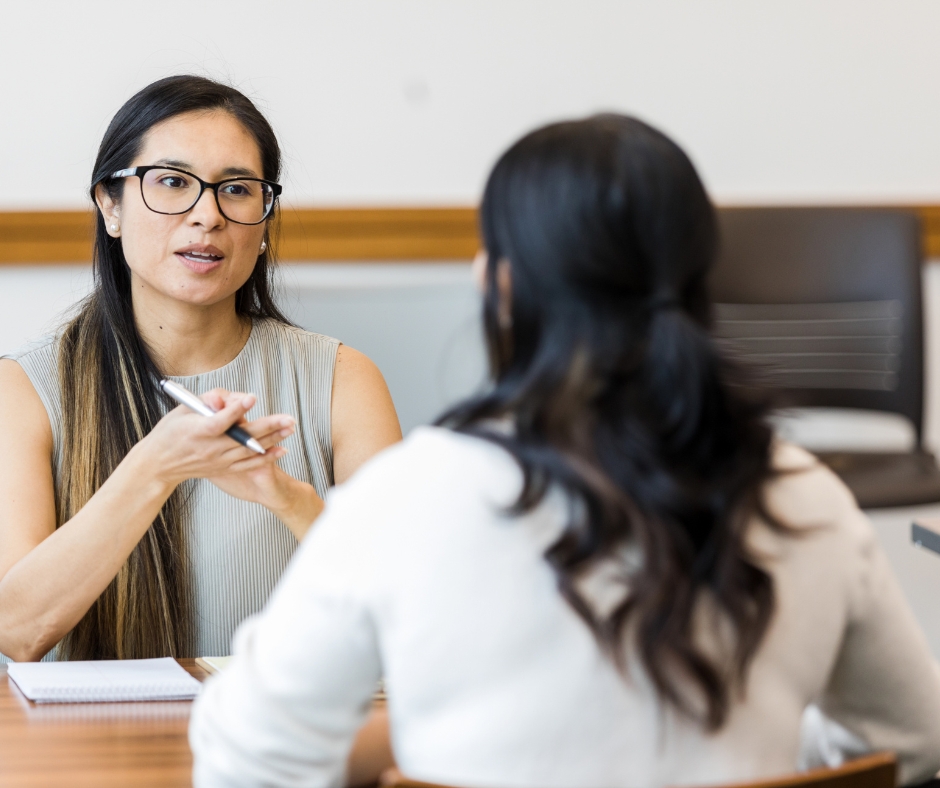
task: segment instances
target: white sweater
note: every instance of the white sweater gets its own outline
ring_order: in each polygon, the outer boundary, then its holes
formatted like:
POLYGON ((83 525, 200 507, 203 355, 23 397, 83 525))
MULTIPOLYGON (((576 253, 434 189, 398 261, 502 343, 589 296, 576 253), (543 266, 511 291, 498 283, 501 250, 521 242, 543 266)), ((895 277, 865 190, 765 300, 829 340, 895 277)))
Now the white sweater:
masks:
POLYGON ((591 632, 561 597, 543 551, 556 539, 565 513, 557 494, 524 518, 508 519, 500 511, 518 493, 521 475, 510 456, 488 442, 426 427, 374 459, 331 496, 329 505, 294 558, 263 614, 245 623, 236 636, 236 658, 223 675, 210 680, 195 707, 191 730, 196 786, 342 785, 346 755, 368 709, 377 679, 385 676, 395 755, 401 770, 412 778, 471 788, 601 788, 730 783, 789 773, 796 768, 801 714, 811 701, 875 749, 898 752, 903 782, 928 778, 940 768, 940 676, 867 521, 838 479, 799 448, 782 445, 774 456, 777 467, 798 471, 780 475, 766 490, 771 512, 802 532, 798 537, 779 536, 755 520, 747 536, 775 581, 776 613, 749 672, 745 690, 721 731, 712 735, 662 705, 636 661, 626 681, 601 653, 591 632))

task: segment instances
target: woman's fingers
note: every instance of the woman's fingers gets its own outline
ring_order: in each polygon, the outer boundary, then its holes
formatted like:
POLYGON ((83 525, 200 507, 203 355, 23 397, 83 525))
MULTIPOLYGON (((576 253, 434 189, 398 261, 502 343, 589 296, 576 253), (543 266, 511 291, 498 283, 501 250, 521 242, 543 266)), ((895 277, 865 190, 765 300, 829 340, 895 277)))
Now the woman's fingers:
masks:
MULTIPOLYGON (((261 445, 265 450, 269 450, 288 437, 296 430, 293 424, 284 428, 277 426, 280 422, 275 422, 275 429, 264 433, 256 424, 255 429, 248 429, 248 425, 242 425, 261 445)), ((244 448, 233 441, 229 451, 224 454, 223 458, 229 462, 236 462, 243 459, 247 456, 254 457, 261 456, 244 448)))
POLYGON ((282 438, 269 436, 258 440, 266 451, 265 455, 259 455, 258 453, 248 449, 233 441, 231 449, 223 453, 220 458, 222 462, 227 463, 229 468, 233 468, 236 464, 251 459, 263 460, 272 458, 272 450, 278 453, 273 457, 276 459, 287 454, 287 449, 276 446, 277 442, 284 439, 282 438))
POLYGON ((260 418, 254 421, 240 423, 241 427, 266 448, 277 443, 293 434, 296 429, 296 425, 292 417, 279 415, 260 418))
MULTIPOLYGON (((241 406, 246 412, 252 408, 257 401, 255 395, 243 392, 231 391, 221 388, 216 388, 202 395, 201 399, 217 412, 223 412, 230 406, 241 406)), ((238 423, 245 423, 244 413, 238 423)))
POLYGON ((259 425, 254 429, 250 430, 251 434, 259 440, 262 441, 269 438, 279 441, 293 434, 296 429, 296 425, 291 422, 285 422, 280 420, 276 420, 271 424, 259 425))
MULTIPOLYGON (((282 429, 293 428, 296 422, 292 416, 285 414, 272 414, 250 421, 246 421, 241 424, 252 436, 259 439, 264 436, 282 429)), ((206 398, 211 395, 218 398, 217 401, 221 409, 223 403, 228 404, 249 398, 252 404, 257 403, 254 395, 241 392, 227 392, 223 389, 216 389, 207 394, 206 398)))
POLYGON ((220 404, 220 408, 230 402, 244 399, 246 397, 254 397, 254 395, 246 392, 232 391, 230 392, 223 389, 216 389, 209 393, 215 393, 219 398, 220 404))
MULTIPOLYGON (((216 388, 199 397, 214 410, 217 411, 224 409, 227 400, 234 394, 223 388, 216 388)), ((245 396, 239 393, 238 396, 245 396)))
POLYGON ((287 450, 282 447, 276 447, 267 451, 265 455, 259 455, 254 453, 248 458, 234 462, 228 468, 227 473, 240 473, 253 471, 274 463, 283 456, 287 454, 287 450))
POLYGON ((277 460, 286 454, 286 449, 275 449, 278 443, 293 434, 296 428, 296 422, 291 416, 283 414, 264 416, 248 423, 244 416, 257 402, 255 395, 218 388, 208 392, 200 398, 217 412, 209 417, 194 414, 187 406, 180 406, 171 411, 170 418, 182 420, 174 431, 184 430, 190 439, 201 442, 208 438, 216 445, 203 443, 200 453, 202 457, 201 462, 218 463, 219 470, 223 472, 249 470, 277 460), (267 450, 265 455, 259 455, 224 434, 232 425, 240 425, 267 450), (215 459, 210 459, 214 453, 215 459))
MULTIPOLYGON (((292 434, 296 423, 294 418, 285 414, 276 414, 265 416, 249 422, 243 417, 257 402, 256 395, 240 392, 231 392, 221 388, 216 388, 202 395, 201 399, 217 412, 211 419, 219 426, 209 432, 223 432, 237 422, 253 437, 259 440, 280 433, 280 440, 292 434)), ((175 409, 190 412, 184 405, 175 409)))
POLYGON ((296 423, 295 419, 289 415, 281 414, 275 414, 268 416, 260 417, 249 422, 244 425, 245 429, 249 431, 253 436, 258 437, 262 435, 282 429, 294 427, 296 423))
POLYGON ((257 398, 251 394, 235 396, 230 396, 226 401, 224 407, 212 416, 204 419, 210 434, 220 435, 232 426, 242 421, 245 415, 254 405, 257 398))
POLYGON ((275 446, 290 435, 293 431, 293 428, 276 432, 257 438, 258 442, 267 450, 275 446))
POLYGON ((266 451, 265 455, 260 455, 233 442, 232 448, 222 456, 222 460, 230 464, 231 469, 238 463, 242 463, 247 459, 256 459, 260 460, 271 459, 278 459, 289 452, 286 448, 280 447, 276 444, 288 436, 283 436, 278 433, 274 433, 257 439, 266 451))

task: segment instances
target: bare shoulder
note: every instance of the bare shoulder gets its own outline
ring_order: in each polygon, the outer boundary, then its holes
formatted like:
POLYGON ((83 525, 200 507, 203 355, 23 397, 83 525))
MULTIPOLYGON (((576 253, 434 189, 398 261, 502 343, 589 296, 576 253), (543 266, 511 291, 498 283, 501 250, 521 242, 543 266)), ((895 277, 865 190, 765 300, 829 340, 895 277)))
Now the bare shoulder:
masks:
POLYGON ((4 576, 11 566, 54 531, 56 521, 52 466, 53 438, 49 417, 39 396, 23 368, 16 361, 0 358, 0 579, 4 576))
POLYGON ((17 439, 27 436, 33 441, 41 438, 43 446, 52 447, 52 431, 48 415, 38 393, 21 365, 12 359, 0 359, 0 445, 6 440, 17 439))
POLYGON ((385 382, 380 370, 370 358, 361 352, 344 344, 340 344, 337 349, 336 362, 334 373, 334 392, 337 386, 346 386, 354 388, 371 383, 381 382, 384 387, 385 382))
POLYGON ((331 417, 334 460, 334 476, 337 483, 342 482, 375 453, 401 439, 401 431, 392 399, 382 373, 367 355, 345 345, 340 345, 337 350, 332 393, 331 417))
POLYGON ((778 440, 773 447, 772 464, 774 475, 765 489, 765 501, 770 511, 782 521, 796 528, 814 528, 824 524, 843 524, 854 521, 859 512, 853 496, 834 472, 816 457, 798 446, 778 440))
POLYGON ((333 381, 332 400, 333 421, 335 428, 337 416, 362 417, 364 408, 367 412, 378 409, 384 412, 390 407, 397 427, 397 420, 389 391, 383 375, 375 363, 361 352, 345 345, 340 345, 337 350, 333 381))

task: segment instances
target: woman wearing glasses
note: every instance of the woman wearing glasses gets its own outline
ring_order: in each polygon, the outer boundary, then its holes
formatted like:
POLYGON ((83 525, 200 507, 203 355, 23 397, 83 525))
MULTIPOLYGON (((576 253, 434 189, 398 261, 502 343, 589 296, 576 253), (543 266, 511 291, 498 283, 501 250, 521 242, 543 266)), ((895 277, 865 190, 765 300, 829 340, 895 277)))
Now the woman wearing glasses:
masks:
POLYGON ((90 192, 97 205, 94 291, 60 332, 0 361, 0 652, 15 660, 131 658, 227 654, 236 624, 261 608, 299 541, 319 513, 330 485, 344 480, 362 461, 401 437, 396 415, 382 376, 367 358, 332 339, 291 327, 273 301, 269 281, 271 258, 269 227, 279 192, 280 150, 271 127, 244 94, 206 79, 186 76, 156 81, 129 100, 115 116, 100 146, 90 192), (210 419, 171 405, 157 388, 160 377, 169 377, 201 395, 219 412, 210 419), (223 435, 238 421, 268 450, 261 457, 223 435), (261 417, 245 421, 252 408, 261 417))

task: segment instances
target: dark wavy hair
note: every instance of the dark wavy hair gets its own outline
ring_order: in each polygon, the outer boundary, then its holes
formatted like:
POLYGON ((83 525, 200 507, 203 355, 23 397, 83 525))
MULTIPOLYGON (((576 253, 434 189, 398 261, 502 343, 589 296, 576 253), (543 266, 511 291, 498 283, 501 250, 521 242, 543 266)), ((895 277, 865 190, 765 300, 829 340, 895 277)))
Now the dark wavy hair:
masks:
POLYGON ((552 486, 566 490, 573 504, 562 536, 545 552, 562 594, 625 673, 627 653, 635 649, 662 699, 710 730, 720 728, 772 616, 774 600, 772 579, 747 552, 745 529, 751 514, 766 516, 759 491, 772 474, 766 400, 748 387, 742 373, 723 358, 710 335, 710 308, 705 282, 717 249, 715 211, 688 156, 666 136, 635 118, 609 114, 546 126, 523 137, 499 159, 488 179, 481 208, 482 232, 487 258, 484 322, 494 386, 486 394, 460 404, 438 422, 500 444, 514 456, 524 473, 524 485, 512 511, 522 514, 538 505, 552 486), (643 561, 631 570, 620 560, 625 595, 612 611, 601 613, 579 589, 579 581, 603 559, 615 560, 630 545, 639 548, 643 561), (696 620, 705 597, 731 626, 730 651, 722 658, 705 649, 695 634, 696 620), (509 266, 512 305, 501 310, 498 268, 509 266), (489 426, 493 420, 511 420, 515 428, 510 436, 489 426))
MULTIPOLYGON (((120 239, 108 235, 103 216, 97 211, 94 250, 95 288, 63 330, 58 361, 62 392, 63 440, 62 475, 57 487, 57 519, 60 526, 80 510, 132 448, 154 427, 169 405, 157 385, 161 372, 136 327, 131 296, 131 276, 120 239)), ((117 575, 64 640, 60 656, 72 659, 103 659, 193 655, 193 621, 181 492, 175 490, 117 575)), ((142 147, 147 132, 161 122, 186 113, 221 110, 229 113, 244 126, 258 145, 265 179, 278 180, 282 156, 273 129, 251 101, 235 88, 201 77, 182 75, 163 79, 146 86, 119 109, 105 132, 95 162, 90 191, 93 200, 100 183, 115 201, 121 200, 125 179, 111 179, 111 173, 130 166, 142 147)), ((260 255, 249 278, 236 294, 235 312, 248 318, 269 318, 288 322, 272 299, 270 277, 273 252, 269 221, 264 232, 268 249, 260 255)))

